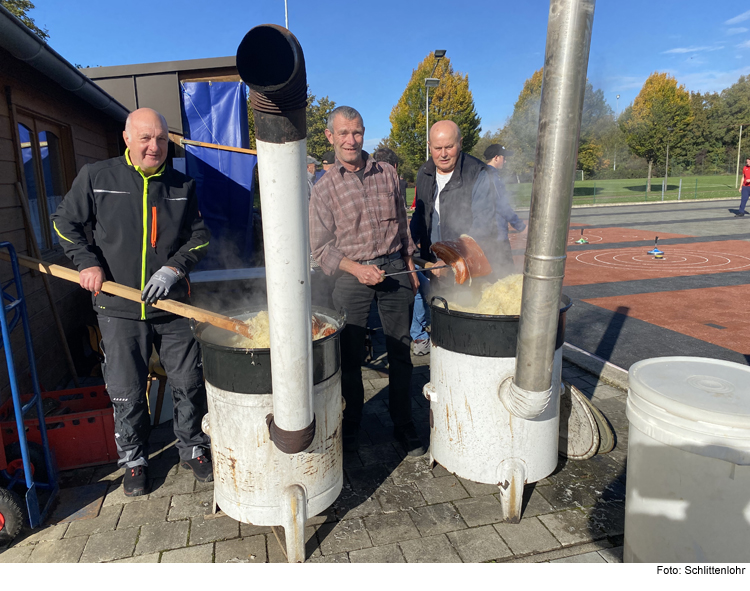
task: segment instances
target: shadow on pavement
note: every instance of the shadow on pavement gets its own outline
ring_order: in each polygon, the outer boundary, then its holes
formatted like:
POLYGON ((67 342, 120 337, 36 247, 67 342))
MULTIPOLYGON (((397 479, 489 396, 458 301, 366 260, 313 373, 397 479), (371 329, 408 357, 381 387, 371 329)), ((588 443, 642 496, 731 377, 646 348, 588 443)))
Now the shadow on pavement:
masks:
POLYGON ((611 318, 607 327, 604 332, 594 353, 599 358, 609 361, 622 329, 629 312, 630 308, 625 306, 619 306, 611 318))

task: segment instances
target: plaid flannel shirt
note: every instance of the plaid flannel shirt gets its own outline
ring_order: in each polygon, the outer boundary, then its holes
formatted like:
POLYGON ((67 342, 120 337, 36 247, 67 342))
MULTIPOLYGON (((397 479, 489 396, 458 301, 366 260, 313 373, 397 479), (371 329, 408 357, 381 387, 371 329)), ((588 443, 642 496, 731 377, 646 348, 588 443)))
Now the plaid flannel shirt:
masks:
POLYGON ((311 250, 313 257, 327 275, 332 275, 338 270, 341 260, 346 257, 354 261, 363 261, 398 252, 403 256, 411 256, 416 249, 409 235, 404 198, 400 191, 399 180, 395 169, 387 163, 377 162, 363 151, 363 158, 366 162, 363 183, 356 174, 345 169, 337 158, 334 166, 313 187, 309 206, 311 250))

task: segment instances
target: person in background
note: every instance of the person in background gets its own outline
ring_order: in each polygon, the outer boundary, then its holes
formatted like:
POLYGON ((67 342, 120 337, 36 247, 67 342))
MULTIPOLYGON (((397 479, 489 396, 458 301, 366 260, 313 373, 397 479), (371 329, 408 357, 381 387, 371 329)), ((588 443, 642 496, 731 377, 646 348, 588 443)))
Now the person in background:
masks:
POLYGON ((519 233, 526 229, 526 225, 518 216, 511 206, 507 194, 504 183, 500 175, 507 156, 507 152, 504 147, 497 144, 492 144, 484 151, 484 157, 487 164, 496 198, 496 212, 498 228, 498 256, 507 271, 512 270, 514 265, 511 246, 508 236, 508 223, 519 233))
MULTIPOLYGON (((411 351, 416 356, 423 356, 428 354, 430 350, 430 343, 427 328, 430 323, 430 313, 426 303, 429 283, 423 273, 416 273, 419 283, 418 291, 415 295, 410 333, 412 340, 411 351)), ((391 149, 385 147, 374 150, 373 157, 376 161, 390 163, 397 171, 398 167, 398 157, 391 149)), ((400 178, 400 184, 402 195, 406 195, 406 181, 400 178)), ((410 232, 414 243, 418 245, 418 240, 415 236, 410 223, 410 232)))
POLYGON ((735 217, 744 217, 746 214, 746 205, 750 196, 750 158, 746 159, 746 164, 743 168, 743 177, 739 191, 740 191, 741 197, 739 210, 735 217))
POLYGON ((316 166, 321 163, 312 156, 308 154, 307 157, 307 171, 308 193, 308 200, 310 197, 313 186, 317 180, 316 175, 316 166))
POLYGON ((322 170, 318 172, 318 179, 329 170, 333 167, 335 159, 335 154, 333 151, 329 151, 324 153, 321 160, 322 164, 322 170))
POLYGON ((128 115, 123 136, 127 148, 123 156, 83 166, 68 192, 52 217, 53 225, 65 253, 80 271, 80 286, 91 292, 101 332, 104 354, 103 373, 114 412, 115 440, 119 456, 118 465, 125 468, 123 486, 126 497, 148 494, 147 468, 150 421, 146 389, 149 360, 154 345, 173 391, 174 429, 181 466, 192 471, 197 480, 204 482, 213 480, 209 438, 201 431, 201 421, 207 410, 199 347, 190 330, 189 320, 149 306, 164 298, 185 301, 189 296, 188 272, 205 256, 210 234, 199 213, 194 181, 165 164, 168 148, 168 127, 164 118, 153 109, 141 108, 128 115), (141 304, 101 292, 103 281, 112 281, 141 291, 141 304), (84 227, 90 223, 94 242, 89 243, 84 227))
POLYGON ((410 389, 412 372, 409 329, 411 308, 418 285, 412 273, 385 278, 385 274, 414 269, 412 255, 415 249, 409 235, 404 201, 395 168, 384 162, 378 162, 362 149, 365 129, 361 115, 351 107, 339 106, 329 114, 325 133, 335 152, 335 164, 314 187, 310 203, 310 237, 312 255, 327 275, 336 277, 332 297, 336 310, 346 313, 346 325, 341 335, 342 393, 346 403, 343 419, 342 434, 344 451, 356 451, 359 444, 359 432, 364 402, 364 390, 361 368, 365 353, 365 339, 371 303, 376 301, 386 340, 389 368, 389 411, 394 427, 394 437, 409 455, 423 455, 426 450, 416 431, 412 418, 410 389))

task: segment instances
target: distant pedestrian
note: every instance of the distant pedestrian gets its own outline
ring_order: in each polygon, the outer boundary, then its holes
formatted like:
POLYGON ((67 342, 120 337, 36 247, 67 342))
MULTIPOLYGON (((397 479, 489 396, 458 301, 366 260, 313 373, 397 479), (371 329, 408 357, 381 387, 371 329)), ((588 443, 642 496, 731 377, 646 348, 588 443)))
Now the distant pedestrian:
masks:
POLYGON ((746 215, 746 205, 750 196, 750 158, 746 159, 746 164, 743 169, 743 178, 740 189, 741 198, 739 210, 735 217, 742 217, 746 215))

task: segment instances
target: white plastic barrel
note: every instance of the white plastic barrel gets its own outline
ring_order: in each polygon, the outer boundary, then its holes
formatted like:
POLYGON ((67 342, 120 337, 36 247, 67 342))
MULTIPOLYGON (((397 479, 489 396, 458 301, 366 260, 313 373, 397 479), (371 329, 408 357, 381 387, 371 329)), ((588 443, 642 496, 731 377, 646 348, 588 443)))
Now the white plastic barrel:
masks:
POLYGON ((750 562, 750 368, 733 362, 693 357, 664 357, 640 361, 630 367, 627 415, 630 422, 628 447, 624 549, 624 562, 750 562))

